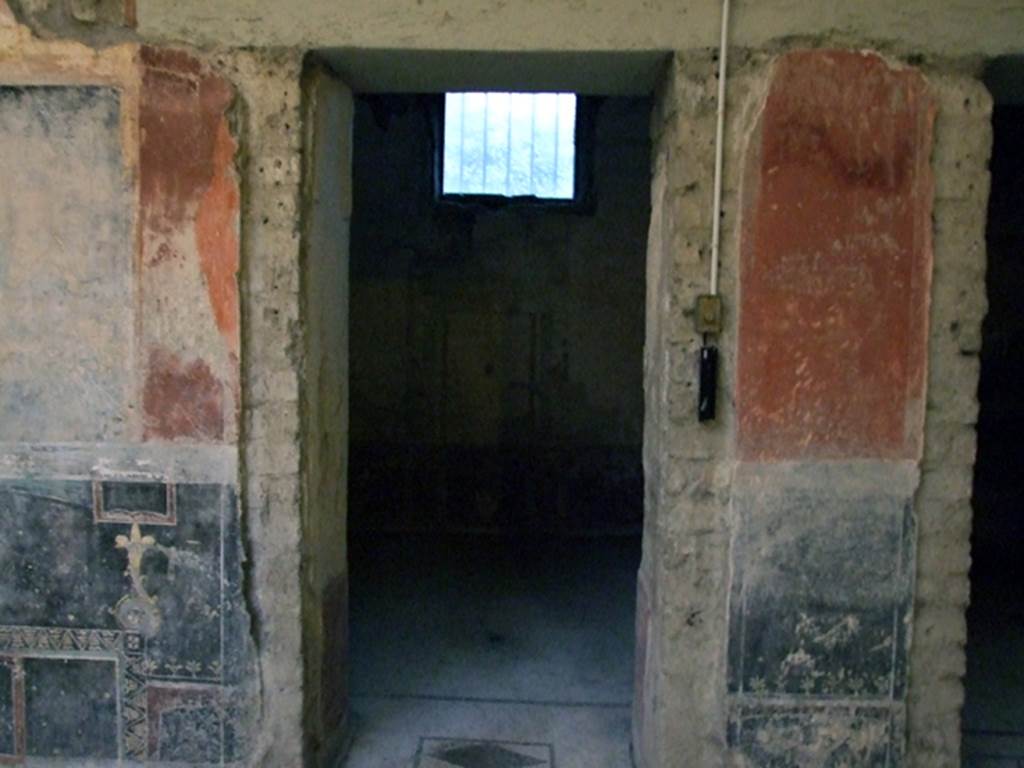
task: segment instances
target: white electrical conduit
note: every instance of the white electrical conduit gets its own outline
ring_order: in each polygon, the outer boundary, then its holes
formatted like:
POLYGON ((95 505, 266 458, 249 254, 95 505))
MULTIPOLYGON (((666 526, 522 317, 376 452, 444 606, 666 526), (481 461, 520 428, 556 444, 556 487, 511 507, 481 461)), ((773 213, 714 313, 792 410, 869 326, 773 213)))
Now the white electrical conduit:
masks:
POLYGON ((723 0, 722 11, 720 48, 719 57, 717 122, 716 135, 714 180, 714 190, 710 275, 710 295, 718 295, 718 285, 722 192, 722 180, 726 81, 727 73, 727 49, 730 0, 723 0))

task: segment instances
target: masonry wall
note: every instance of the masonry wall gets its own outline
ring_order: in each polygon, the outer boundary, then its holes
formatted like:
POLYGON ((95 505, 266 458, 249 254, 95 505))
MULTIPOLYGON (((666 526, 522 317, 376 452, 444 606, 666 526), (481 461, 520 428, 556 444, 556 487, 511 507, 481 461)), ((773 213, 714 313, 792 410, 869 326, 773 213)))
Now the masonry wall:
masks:
POLYGON ((986 264, 985 231, 989 183, 988 164, 991 142, 991 98, 979 81, 953 68, 925 70, 937 103, 933 164, 935 195, 933 214, 934 259, 928 349, 929 380, 920 486, 914 502, 918 528, 914 623, 909 663, 907 764, 914 766, 960 766, 960 711, 962 706, 966 634, 965 612, 969 594, 972 467, 975 455, 981 324, 986 312, 985 283, 986 264))
POLYGON ((238 279, 242 303, 242 344, 248 353, 242 356, 242 496, 245 513, 243 535, 247 553, 246 592, 254 617, 253 632, 259 656, 258 682, 262 706, 260 728, 253 733, 251 765, 274 766, 298 763, 303 753, 303 678, 300 570, 301 566, 300 377, 304 359, 300 317, 300 209, 302 128, 300 80, 303 56, 297 51, 265 50, 223 53, 214 62, 236 85, 238 93, 238 130, 243 147, 241 233, 242 268, 238 279))
POLYGON ((642 513, 641 441, 644 253, 649 210, 648 99, 582 99, 578 150, 586 167, 581 177, 587 200, 577 211, 541 206, 489 207, 438 203, 434 184, 438 97, 390 95, 361 98, 356 111, 352 267, 352 491, 350 517, 354 530, 468 530, 588 533, 638 531, 642 513))
MULTIPOLYGON (((301 596, 300 372, 305 369, 300 292, 300 50, 262 49, 211 53, 207 61, 237 89, 232 129, 241 149, 241 358, 241 484, 236 479, 230 416, 219 439, 215 411, 159 408, 159 413, 185 415, 169 425, 154 419, 151 431, 194 422, 205 430, 189 437, 146 436, 142 388, 151 355, 140 339, 166 340, 179 355, 187 343, 173 329, 195 326, 209 369, 230 372, 230 343, 213 310, 197 251, 188 250, 183 269, 191 284, 170 273, 162 303, 184 295, 173 321, 160 325, 160 311, 146 312, 154 338, 106 321, 112 338, 89 346, 85 402, 107 406, 77 413, 68 425, 85 425, 107 444, 100 451, 74 434, 70 444, 32 443, 35 435, 64 440, 54 425, 17 416, 19 434, 3 447, 7 512, 50 522, 71 514, 74 522, 34 533, 17 551, 29 572, 46 573, 53 553, 92 541, 105 582, 94 592, 106 601, 72 613, 114 620, 103 611, 133 591, 115 535, 131 537, 130 518, 97 524, 94 480, 101 479, 99 499, 114 499, 126 489, 107 483, 106 470, 149 491, 131 495, 133 513, 166 517, 166 477, 183 486, 215 485, 221 501, 193 505, 194 520, 210 514, 230 523, 232 482, 241 495, 239 584, 248 606, 258 665, 242 677, 258 686, 259 726, 251 729, 249 765, 297 764, 303 751, 303 682, 301 596), (54 543, 51 532, 81 524, 81 536, 54 543), (130 357, 128 385, 109 373, 130 357)), ((717 764, 755 760, 730 736, 727 646, 738 518, 732 509, 736 370, 741 158, 767 89, 773 50, 737 51, 730 83, 722 285, 726 306, 719 422, 699 427, 694 418, 695 354, 699 341, 689 314, 694 296, 706 289, 714 96, 713 55, 704 49, 677 54, 659 91, 653 126, 652 218, 649 241, 645 369, 645 538, 638 599, 638 693, 634 745, 639 765, 717 764)), ((923 455, 912 511, 917 533, 907 674, 905 765, 958 765, 970 516, 969 503, 979 328, 985 309, 983 289, 989 102, 975 75, 976 60, 940 58, 997 50, 1004 35, 963 35, 974 24, 958 22, 947 9, 875 11, 860 5, 853 16, 840 17, 833 41, 857 50, 873 40, 886 16, 895 12, 916 31, 889 48, 896 60, 915 60, 937 105, 931 166, 934 175, 933 238, 923 455)), ((78 664, 82 650, 128 661, 141 658, 108 643, 114 635, 52 635, 61 626, 51 617, 32 632, 0 632, 11 692, 25 691, 26 712, 43 705, 27 682, 66 679, 74 701, 111 677, 78 664), (33 660, 42 643, 72 643, 57 672, 33 660)), ((131 97, 139 74, 114 51, 100 55, 79 46, 37 49, 0 8, 0 50, 7 84, 114 88, 131 97)), ((93 138, 48 136, 44 146, 87 146, 94 154, 112 146, 98 102, 85 100, 89 117, 76 127, 93 138)), ((183 542, 164 539, 172 528, 153 523, 156 540, 143 560, 143 585, 154 595, 162 577, 154 565, 185 549, 183 542)), ((74 732, 81 723, 65 710, 43 737, 64 750, 111 750, 110 741, 86 742, 74 732)), ((232 15, 230 28, 206 27, 185 15, 172 25, 146 22, 145 35, 235 36, 244 26, 232 15)), ((199 694, 181 699, 155 697, 152 711, 174 711, 184 727, 198 710, 214 721, 226 713, 199 694)), ((11 334, 3 339, 22 369, 3 373, 3 381, 43 382, 38 392, 67 407, 11 334)), ((956 10, 1005 33, 1018 11, 1012 3, 956 10)), ((75 594, 59 570, 53 586, 26 584, 0 607, 32 606, 37 585, 49 594, 75 594)), ((194 742, 150 742, 150 730, 130 748, 198 756, 194 742)), ((106 318, 100 289, 75 300, 79 316, 106 318)), ((109 708, 100 707, 87 732, 110 734, 109 708)), ((94 210, 122 195, 99 163, 106 191, 94 210)), ((539 39, 526 29, 512 42, 526 49, 539 39)), ((168 269, 154 231, 154 269, 168 269)), ((242 727, 252 727, 257 709, 243 706, 242 727)), ((0 706, 13 715, 11 734, 19 734, 13 698, 0 706)), ((221 686, 231 702, 245 702, 247 693, 221 686)), ((5 134, 27 141, 26 122, 5 134)), ((215 195, 224 195, 223 174, 213 174, 215 195)), ((152 289, 159 296, 165 282, 151 273, 152 289)), ((0 748, 20 749, 17 735, 0 748)), ((181 617, 163 627, 196 624, 181 617)), ((32 237, 9 241, 39 247, 32 237)), ((30 156, 15 143, 12 157, 30 156)), ((110 263, 103 274, 124 276, 110 263)), ((201 568, 188 582, 203 584, 201 568)), ((21 279, 9 269, 0 280, 21 279)))
POLYGON ((785 51, 769 67, 768 89, 744 152, 742 181, 736 451, 731 504, 732 523, 728 689, 730 693, 729 748, 746 763, 903 765, 906 676, 915 555, 913 506, 923 434, 928 302, 932 265, 932 176, 930 158, 934 101, 921 73, 866 52, 820 49, 785 51))
MULTIPOLYGON (((723 336, 722 425, 703 429, 694 420, 695 352, 699 340, 688 320, 694 295, 703 289, 707 249, 706 234, 708 167, 686 153, 694 135, 711 141, 710 84, 699 58, 678 58, 660 91, 655 121, 653 208, 648 269, 647 429, 644 436, 647 495, 645 549, 638 600, 638 658, 634 745, 640 765, 719 761, 727 754, 755 765, 770 759, 810 765, 829 758, 828 739, 813 738, 814 695, 796 717, 776 721, 783 730, 745 743, 735 712, 728 717, 717 694, 697 702, 673 699, 672 689, 711 690, 738 661, 726 662, 717 639, 725 626, 707 625, 724 606, 731 578, 730 635, 748 620, 735 591, 752 565, 748 526, 764 524, 763 513, 743 515, 749 479, 732 473, 735 345, 731 344, 730 297, 736 297, 737 242, 733 238, 739 181, 774 61, 768 54, 741 55, 729 85, 722 278, 728 318, 723 336), (676 448, 669 442, 687 424, 689 439, 676 448), (750 744, 775 745, 771 758, 750 744), (673 599, 665 606, 663 585, 671 583, 673 599), (720 460, 698 462, 701 449, 720 460), (681 735, 680 722, 696 728, 681 735), (685 662, 698 656, 699 669, 685 662)), ((907 688, 903 698, 908 740, 904 747, 898 721, 882 758, 909 765, 958 764, 968 540, 977 342, 984 310, 982 242, 985 212, 988 100, 980 84, 938 63, 927 71, 928 88, 936 103, 934 171, 934 280, 927 327, 931 327, 927 357, 933 383, 927 402, 919 492, 913 469, 903 489, 903 524, 920 526, 904 543, 921 558, 909 573, 903 565, 903 612, 914 594, 915 629, 900 642, 907 688)), ((828 460, 833 480, 811 482, 816 491, 840 487, 859 471, 828 460)), ((764 485, 752 493, 757 510, 772 508, 764 485)), ((827 657, 842 664, 839 648, 831 645, 827 657)), ((862 488, 899 487, 891 479, 862 488)), ((775 581, 771 593, 784 594, 790 589, 775 581)), ((810 527, 796 537, 807 545, 810 527)), ((754 634, 765 641, 771 636, 762 628, 754 634)), ((854 535, 860 540, 869 530, 861 526, 854 535)), ((791 513, 788 526, 803 526, 791 513)), ((864 725, 852 725, 861 739, 864 725)), ((868 523, 857 511, 858 527, 868 523)))
MULTIPOLYGON (((716 83, 712 56, 698 53, 674 58, 656 94, 652 126, 652 213, 648 240, 646 324, 644 373, 645 397, 644 455, 645 499, 643 556, 638 581, 636 673, 633 726, 633 754, 638 766, 715 765, 723 760, 726 712, 724 698, 728 536, 727 505, 731 463, 732 387, 735 371, 731 349, 735 335, 735 313, 728 302, 725 331, 716 339, 723 352, 718 420, 701 426, 696 420, 697 356, 701 340, 692 322, 695 298, 708 290, 716 83)), ((727 181, 721 290, 728 297, 735 291, 734 223, 735 176, 727 181)), ((732 91, 734 99, 747 89, 743 86, 732 91)))
MULTIPOLYGON (((654 144, 651 228, 649 233, 645 443, 646 498, 645 547, 638 598, 638 691, 633 743, 639 765, 672 765, 684 760, 714 763, 728 755, 727 663, 722 639, 727 633, 730 541, 736 523, 728 511, 733 478, 732 451, 735 312, 726 312, 719 422, 699 427, 694 418, 696 333, 692 331, 690 309, 696 295, 705 290, 710 209, 710 151, 713 134, 713 61, 710 55, 677 56, 660 90, 652 127, 654 144)), ((970 341, 984 312, 980 239, 984 224, 987 101, 981 86, 954 65, 936 61, 925 72, 938 106, 935 125, 934 281, 930 307, 929 378, 940 377, 940 387, 929 390, 921 484, 913 505, 918 528, 914 608, 916 620, 907 661, 905 764, 912 765, 957 764, 958 758, 966 565, 967 491, 940 467, 959 465, 968 474, 973 455, 973 396, 976 371, 970 341)), ((771 53, 741 54, 730 87, 721 284, 726 297, 737 289, 739 160, 764 95, 771 53)), ((283 302, 290 293, 284 247, 264 267, 280 290, 274 294, 283 302)), ((287 236, 286 205, 269 198, 250 218, 256 225, 259 213, 272 214, 272 232, 287 236)), ((263 657, 280 675, 288 656, 278 647, 263 657)), ((275 706, 292 706, 298 690, 290 684, 275 706)), ((268 186, 289 190, 287 171, 268 186)))

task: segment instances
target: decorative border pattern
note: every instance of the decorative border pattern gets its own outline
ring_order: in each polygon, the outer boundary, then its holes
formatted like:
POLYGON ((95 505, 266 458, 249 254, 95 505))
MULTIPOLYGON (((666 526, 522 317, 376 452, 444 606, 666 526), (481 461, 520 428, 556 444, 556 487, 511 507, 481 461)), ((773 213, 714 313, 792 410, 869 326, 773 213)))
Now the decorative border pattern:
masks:
POLYGON ((64 653, 85 653, 142 654, 142 639, 140 633, 117 630, 27 626, 0 626, 0 653, 6 652, 13 655, 24 656, 50 655, 64 653))
POLYGON ((143 659, 141 652, 126 656, 121 679, 121 706, 123 753, 126 759, 140 761, 146 760, 148 749, 148 712, 147 681, 145 676, 143 659))

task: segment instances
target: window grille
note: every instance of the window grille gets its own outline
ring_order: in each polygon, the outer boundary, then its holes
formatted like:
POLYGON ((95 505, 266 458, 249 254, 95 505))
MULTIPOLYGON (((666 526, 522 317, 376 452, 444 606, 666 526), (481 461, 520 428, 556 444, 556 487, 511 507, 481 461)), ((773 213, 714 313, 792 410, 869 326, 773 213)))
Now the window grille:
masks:
POLYGON ((571 200, 575 197, 576 111, 576 95, 571 93, 462 92, 445 94, 445 109, 442 182, 442 195, 490 195, 506 197, 532 196, 540 199, 571 200))

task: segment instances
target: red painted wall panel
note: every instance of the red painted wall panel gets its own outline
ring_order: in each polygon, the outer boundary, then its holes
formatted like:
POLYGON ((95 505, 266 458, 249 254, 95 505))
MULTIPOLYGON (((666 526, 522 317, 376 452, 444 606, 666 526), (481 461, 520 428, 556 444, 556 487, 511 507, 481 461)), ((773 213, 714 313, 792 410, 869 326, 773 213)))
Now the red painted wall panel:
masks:
POLYGON ((240 192, 233 164, 237 146, 229 128, 228 111, 234 96, 231 84, 186 52, 146 47, 141 48, 142 81, 139 122, 141 137, 139 166, 141 237, 141 334, 144 351, 141 363, 146 366, 143 398, 145 439, 231 442, 236 437, 239 390, 239 296, 238 288, 240 192))
POLYGON ((788 53, 777 62, 756 134, 748 152, 744 181, 737 394, 739 455, 743 460, 766 461, 842 458, 917 458, 922 441, 931 256, 931 138, 935 107, 923 77, 913 69, 894 68, 877 55, 852 51, 816 50, 788 53))

